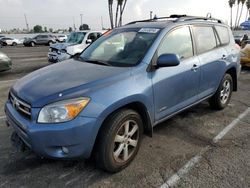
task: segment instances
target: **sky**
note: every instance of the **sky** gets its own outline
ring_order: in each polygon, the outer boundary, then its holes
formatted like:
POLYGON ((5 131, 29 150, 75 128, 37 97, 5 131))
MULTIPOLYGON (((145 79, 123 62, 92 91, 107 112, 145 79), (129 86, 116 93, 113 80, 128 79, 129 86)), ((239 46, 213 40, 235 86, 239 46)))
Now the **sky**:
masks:
MULTIPOLYGON (((35 25, 39 24, 48 28, 59 29, 65 29, 73 26, 73 21, 79 29, 80 21, 80 14, 82 14, 83 22, 89 25, 91 29, 101 29, 101 17, 105 28, 110 27, 108 9, 108 0, 33 0, 0 0, 0 29, 5 30, 16 28, 26 28, 24 14, 26 14, 29 26, 31 29, 35 25)), ((206 16, 207 13, 211 13, 213 17, 221 19, 229 24, 230 20, 230 10, 228 4, 228 0, 210 0, 206 1, 202 0, 157 0, 128 0, 125 12, 123 18, 125 23, 135 20, 148 19, 151 11, 158 16, 168 16, 172 14, 183 14, 199 16, 206 16)), ((247 12, 244 9, 242 22, 245 18, 247 12)), ((233 12, 236 13, 236 7, 233 12)))

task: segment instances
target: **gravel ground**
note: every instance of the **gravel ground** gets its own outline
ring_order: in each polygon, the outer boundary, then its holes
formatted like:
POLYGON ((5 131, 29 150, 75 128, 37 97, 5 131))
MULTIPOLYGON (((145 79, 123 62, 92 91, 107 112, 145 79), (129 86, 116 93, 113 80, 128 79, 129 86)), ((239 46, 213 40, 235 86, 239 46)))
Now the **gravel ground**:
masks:
MULTIPOLYGON (((102 171, 96 168, 93 160, 65 161, 60 161, 37 158, 33 153, 28 151, 23 153, 17 152, 15 148, 11 146, 9 138, 13 128, 6 127, 3 119, 0 119, 0 187, 113 187, 159 187, 193 157, 208 145, 212 148, 204 154, 201 161, 175 186, 180 187, 250 187, 250 114, 240 123, 216 145, 212 144, 212 139, 224 128, 250 106, 250 70, 245 69, 242 72, 239 82, 239 91, 233 94, 232 100, 229 106, 223 111, 215 111, 210 109, 208 103, 204 102, 176 116, 156 127, 155 126, 153 138, 144 137, 140 150, 137 156, 130 166, 121 172, 116 174, 110 174, 102 171)), ((1 49, 11 57, 13 61, 13 69, 4 73, 0 73, 0 117, 4 115, 3 106, 7 98, 9 88, 16 81, 7 81, 17 79, 32 71, 49 65, 46 58, 48 47, 23 48, 24 47, 9 47, 1 49)))

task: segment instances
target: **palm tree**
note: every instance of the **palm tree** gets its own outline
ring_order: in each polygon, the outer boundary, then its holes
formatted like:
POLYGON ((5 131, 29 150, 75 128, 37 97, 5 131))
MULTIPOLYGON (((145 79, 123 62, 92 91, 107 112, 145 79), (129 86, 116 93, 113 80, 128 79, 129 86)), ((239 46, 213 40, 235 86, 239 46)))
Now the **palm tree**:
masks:
POLYGON ((114 28, 113 15, 113 0, 108 0, 109 14, 111 26, 111 30, 112 29, 114 28))
MULTIPOLYGON (((232 18, 233 19, 232 17, 233 13, 233 7, 235 3, 236 0, 230 0, 228 1, 231 11, 230 23, 231 29, 233 27, 232 25, 233 23, 231 22, 233 22, 232 18)), ((250 0, 249 0, 249 1, 250 1, 250 0)))
POLYGON ((237 26, 238 17, 239 9, 239 5, 241 1, 242 0, 237 0, 237 10, 235 22, 235 29, 237 26))
POLYGON ((247 0, 246 3, 247 11, 246 15, 246 19, 244 20, 248 20, 248 16, 250 7, 250 0, 247 0))
POLYGON ((240 22, 242 15, 243 8, 246 1, 247 0, 240 0, 242 5, 239 17, 237 25, 237 28, 240 24, 240 22))
POLYGON ((119 26, 122 26, 122 19, 123 13, 125 9, 127 2, 127 0, 120 0, 120 15, 119 26))

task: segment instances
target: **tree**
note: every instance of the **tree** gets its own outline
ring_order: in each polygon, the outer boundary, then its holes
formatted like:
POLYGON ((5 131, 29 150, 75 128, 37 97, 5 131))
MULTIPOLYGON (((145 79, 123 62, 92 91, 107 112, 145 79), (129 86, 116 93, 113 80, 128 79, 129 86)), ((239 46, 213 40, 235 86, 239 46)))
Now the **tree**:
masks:
POLYGON ((44 32, 48 32, 47 27, 44 27, 44 32))
POLYGON ((53 29, 51 28, 49 28, 49 32, 52 33, 53 31, 53 29))
POLYGON ((90 30, 90 27, 86 24, 82 24, 79 28, 79 30, 90 30))
POLYGON ((230 0, 228 1, 229 5, 230 9, 231 9, 230 14, 230 23, 231 29, 233 26, 232 27, 233 22, 232 24, 233 20, 233 7, 235 3, 236 0, 230 0))
POLYGON ((239 5, 241 1, 242 0, 237 0, 237 10, 235 22, 235 29, 237 26, 238 17, 239 9, 239 5))
POLYGON ((250 0, 247 0, 246 3, 247 11, 245 20, 248 20, 248 16, 250 7, 250 0))
POLYGON ((109 14, 110 18, 111 28, 122 26, 122 19, 123 13, 125 9, 127 2, 127 0, 116 0, 116 6, 115 19, 114 21, 113 10, 113 0, 108 0, 109 10, 109 14))
POLYGON ((114 27, 113 16, 113 0, 108 0, 109 15, 110 19, 111 29, 115 28, 114 27))
POLYGON ((68 31, 71 32, 73 31, 72 27, 69 27, 68 31))
POLYGON ((237 25, 237 28, 240 24, 240 21, 242 16, 242 12, 244 7, 244 5, 246 1, 247 0, 240 0, 240 1, 242 5, 239 17, 237 25))
POLYGON ((39 33, 43 32, 42 27, 43 26, 37 25, 35 27, 34 25, 33 31, 34 29, 34 33, 39 33))

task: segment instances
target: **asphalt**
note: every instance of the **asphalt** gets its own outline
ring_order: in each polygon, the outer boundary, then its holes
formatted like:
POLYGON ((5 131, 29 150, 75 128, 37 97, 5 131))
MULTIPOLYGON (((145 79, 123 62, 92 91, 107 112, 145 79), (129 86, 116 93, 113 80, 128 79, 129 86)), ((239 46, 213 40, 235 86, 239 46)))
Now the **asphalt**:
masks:
POLYGON ((62 161, 37 158, 31 151, 19 152, 10 144, 10 136, 13 128, 5 126, 4 119, 1 118, 4 114, 3 106, 7 98, 9 88, 14 84, 16 80, 29 73, 45 66, 50 66, 45 57, 49 47, 7 47, 0 50, 4 52, 12 58, 13 62, 13 69, 0 74, 0 187, 110 187, 159 187, 164 183, 185 164, 207 146, 211 149, 204 153, 200 162, 184 177, 174 186, 179 187, 250 187, 250 114, 248 115, 219 142, 215 144, 211 141, 215 136, 250 106, 250 69, 244 69, 239 80, 239 91, 233 94, 232 100, 229 106, 222 111, 212 111, 206 101, 176 116, 154 128, 154 133, 153 138, 144 137, 139 153, 131 165, 120 173, 112 174, 107 173, 97 168, 92 160, 62 161))

